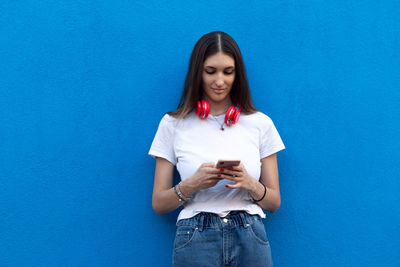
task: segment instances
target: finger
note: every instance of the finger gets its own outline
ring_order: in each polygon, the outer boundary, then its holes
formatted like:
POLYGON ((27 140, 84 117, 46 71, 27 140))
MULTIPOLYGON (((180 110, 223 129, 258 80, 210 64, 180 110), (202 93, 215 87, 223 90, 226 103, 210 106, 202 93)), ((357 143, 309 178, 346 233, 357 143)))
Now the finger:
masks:
POLYGON ((231 175, 221 174, 216 175, 222 179, 225 179, 233 181, 237 182, 236 181, 236 177, 230 176, 231 175))
POLYGON ((215 168, 215 163, 210 162, 208 163, 204 163, 200 166, 203 167, 215 168))
POLYGON ((225 187, 232 189, 240 188, 240 184, 236 183, 237 184, 226 184, 225 187))
POLYGON ((229 166, 234 169, 236 168, 237 169, 243 167, 243 163, 238 164, 240 165, 237 165, 229 166))
POLYGON ((209 179, 211 182, 218 182, 222 180, 222 178, 217 177, 213 177, 209 179))
POLYGON ((222 173, 235 177, 235 176, 238 177, 236 176, 241 176, 242 174, 241 172, 233 170, 224 170, 222 173))
POLYGON ((240 166, 232 166, 231 165, 230 170, 236 171, 243 172, 244 169, 243 166, 239 165, 240 166))
POLYGON ((221 173, 220 169, 216 168, 206 168, 206 172, 210 174, 217 174, 221 173))
POLYGON ((209 179, 216 179, 220 180, 225 179, 221 176, 223 175, 219 173, 214 173, 216 174, 210 174, 208 175, 209 179))

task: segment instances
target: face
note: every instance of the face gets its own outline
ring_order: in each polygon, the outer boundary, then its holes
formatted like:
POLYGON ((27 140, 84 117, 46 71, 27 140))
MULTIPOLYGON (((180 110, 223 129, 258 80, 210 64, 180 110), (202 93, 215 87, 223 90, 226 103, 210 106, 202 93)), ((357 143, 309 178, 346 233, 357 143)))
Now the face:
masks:
POLYGON ((215 54, 210 56, 204 61, 202 75, 202 79, 204 92, 205 96, 208 100, 216 103, 220 103, 229 100, 229 94, 232 88, 233 83, 235 78, 235 63, 234 59, 230 56, 221 52, 215 54))

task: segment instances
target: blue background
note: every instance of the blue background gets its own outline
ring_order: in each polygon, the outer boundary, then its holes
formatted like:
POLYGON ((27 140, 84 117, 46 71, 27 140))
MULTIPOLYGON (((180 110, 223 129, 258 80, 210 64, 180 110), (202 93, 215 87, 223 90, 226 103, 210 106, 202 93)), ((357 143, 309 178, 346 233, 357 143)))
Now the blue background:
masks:
POLYGON ((177 107, 193 45, 203 34, 220 29, 234 37, 242 50, 256 107, 272 118, 287 148, 278 153, 282 206, 275 214, 269 214, 265 223, 276 266, 400 266, 400 234, 399 181, 400 89, 400 1, 164 1, 19 1, 1 0, 0 8, 0 266, 170 266, 177 210, 161 217, 152 210, 151 201, 155 161, 147 154, 162 114, 177 107))

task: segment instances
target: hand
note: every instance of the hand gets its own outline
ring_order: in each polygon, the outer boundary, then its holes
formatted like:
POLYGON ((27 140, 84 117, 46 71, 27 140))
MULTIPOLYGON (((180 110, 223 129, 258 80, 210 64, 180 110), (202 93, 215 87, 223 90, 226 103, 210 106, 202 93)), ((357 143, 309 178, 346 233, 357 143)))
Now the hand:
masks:
POLYGON ((213 163, 203 163, 197 170, 194 175, 184 181, 181 186, 183 186, 188 195, 191 195, 195 192, 201 189, 203 189, 215 186, 221 179, 224 179, 222 177, 218 177, 219 172, 220 174, 220 169, 215 168, 215 164, 213 163))
POLYGON ((233 189, 237 188, 241 188, 251 191, 254 187, 254 183, 258 181, 249 175, 248 174, 242 162, 237 166, 232 166, 227 169, 221 169, 220 172, 221 178, 231 180, 235 182, 235 184, 226 184, 226 187, 229 188, 233 189))

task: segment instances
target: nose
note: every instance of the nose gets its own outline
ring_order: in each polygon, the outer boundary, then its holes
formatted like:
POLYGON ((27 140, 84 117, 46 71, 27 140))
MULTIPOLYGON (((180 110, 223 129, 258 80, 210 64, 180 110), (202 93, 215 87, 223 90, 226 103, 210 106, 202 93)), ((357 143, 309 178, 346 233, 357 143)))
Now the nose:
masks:
POLYGON ((221 87, 224 85, 224 82, 222 77, 221 76, 217 77, 217 78, 215 82, 216 86, 221 87))

